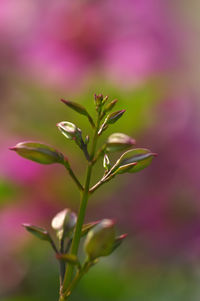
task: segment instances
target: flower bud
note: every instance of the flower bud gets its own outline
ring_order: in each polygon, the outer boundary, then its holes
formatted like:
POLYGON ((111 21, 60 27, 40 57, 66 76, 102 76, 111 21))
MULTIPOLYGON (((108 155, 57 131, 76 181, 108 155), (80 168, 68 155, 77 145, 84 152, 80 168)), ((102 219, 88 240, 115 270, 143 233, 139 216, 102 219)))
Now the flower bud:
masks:
POLYGON ((107 124, 112 124, 116 122, 120 117, 121 119, 121 117, 125 112, 127 110, 119 110, 121 111, 117 111, 112 113, 107 116, 106 121, 107 124))
POLYGON ((105 98, 102 94, 96 95, 95 93, 94 98, 97 112, 100 112, 103 106, 106 102, 108 100, 108 96, 105 96, 105 98))
POLYGON ((82 149, 86 148, 85 147, 85 144, 82 138, 82 131, 72 123, 63 121, 63 122, 58 123, 57 126, 58 128, 65 137, 71 140, 74 140, 78 146, 82 149))
POLYGON ((61 99, 62 102, 75 111, 81 114, 86 116, 91 124, 93 128, 95 125, 92 118, 88 112, 87 112, 86 108, 78 103, 67 100, 61 99))
POLYGON ((57 126, 58 128, 65 137, 71 140, 74 140, 76 137, 77 129, 76 125, 73 124, 73 123, 65 121, 58 123, 57 126))
POLYGON ((89 232, 87 235, 85 243, 85 251, 87 254, 90 260, 93 260, 97 258, 102 256, 106 256, 110 254, 112 250, 115 238, 115 230, 114 223, 112 220, 108 219, 104 219, 97 225, 91 230, 89 232))
POLYGON ((106 113, 110 111, 114 108, 115 104, 119 101, 116 99, 113 100, 105 106, 103 113, 105 114, 106 113))
POLYGON ((125 171, 131 173, 137 172, 145 168, 151 164, 152 160, 157 154, 151 152, 150 150, 141 148, 136 148, 138 149, 133 149, 126 152, 121 156, 114 166, 115 175, 117 173, 124 173, 125 171), (131 167, 132 165, 132 169, 131 167), (126 169, 127 167, 127 171, 126 169))
POLYGON ((78 103, 67 100, 61 99, 62 102, 75 111, 83 115, 87 115, 86 116, 88 115, 86 108, 85 110, 85 107, 78 103))
POLYGON ((28 141, 19 143, 14 147, 10 148, 10 150, 13 150, 17 152, 20 156, 38 163, 45 164, 61 163, 61 165, 64 161, 64 157, 63 154, 51 147, 44 144, 39 143, 35 142, 28 141))
POLYGON ((98 135, 99 135, 109 126, 107 125, 113 124, 120 118, 121 118, 123 114, 124 114, 126 110, 119 110, 121 111, 117 111, 112 113, 108 115, 101 126, 100 130, 98 131, 98 135))
POLYGON ((56 214, 56 216, 52 219, 52 223, 51 224, 53 229, 56 230, 57 234, 57 235, 60 240, 65 238, 74 228, 76 224, 77 220, 77 217, 75 213, 70 210, 70 209, 67 208, 56 214))
POLYGON ((104 98, 102 94, 97 94, 99 95, 95 94, 94 97, 95 103, 97 107, 101 105, 104 98))
POLYGON ((113 134, 109 136, 106 145, 106 150, 109 152, 120 151, 130 147, 134 144, 136 143, 136 141, 127 135, 122 133, 113 133, 113 134))

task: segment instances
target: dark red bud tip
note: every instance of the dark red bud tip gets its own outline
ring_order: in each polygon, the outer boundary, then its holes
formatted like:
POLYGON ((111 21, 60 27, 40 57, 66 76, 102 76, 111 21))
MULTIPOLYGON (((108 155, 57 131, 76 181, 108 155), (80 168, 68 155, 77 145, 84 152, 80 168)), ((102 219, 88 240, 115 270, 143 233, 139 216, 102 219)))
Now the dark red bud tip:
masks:
POLYGON ((59 127, 59 123, 57 123, 56 126, 59 127))
POLYGON ((129 235, 126 233, 119 236, 120 239, 124 239, 129 235))
POLYGON ((10 147, 9 150, 16 151, 18 149, 15 147, 10 147))
POLYGON ((152 153, 152 156, 157 157, 158 155, 158 153, 152 153))
POLYGON ((64 161, 67 162, 68 162, 68 157, 64 156, 64 161))
POLYGON ((68 104, 68 101, 63 99, 60 99, 60 101, 66 104, 67 102, 68 104))
POLYGON ((62 254, 58 253, 55 254, 57 255, 55 255, 57 259, 61 259, 62 258, 62 254))
POLYGON ((126 112, 125 108, 124 110, 121 110, 121 113, 125 113, 126 112))

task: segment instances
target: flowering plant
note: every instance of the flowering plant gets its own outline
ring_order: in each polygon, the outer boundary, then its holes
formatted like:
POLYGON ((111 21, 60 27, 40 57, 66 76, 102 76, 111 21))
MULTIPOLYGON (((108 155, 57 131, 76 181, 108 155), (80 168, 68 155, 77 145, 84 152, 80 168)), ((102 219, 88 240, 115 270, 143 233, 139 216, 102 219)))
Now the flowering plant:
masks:
POLYGON ((79 281, 90 269, 94 265, 98 262, 100 257, 107 256, 111 254, 122 242, 126 236, 126 233, 116 237, 115 226, 115 222, 110 219, 105 219, 84 224, 84 219, 86 211, 88 199, 99 187, 111 180, 116 176, 125 173, 135 173, 147 167, 152 161, 156 154, 145 148, 131 148, 135 143, 134 139, 122 133, 115 133, 110 135, 105 143, 96 152, 98 139, 106 129, 119 120, 125 112, 125 110, 121 110, 110 113, 118 100, 108 101, 108 97, 101 95, 95 95, 95 102, 97 117, 95 121, 88 112, 85 107, 77 103, 65 100, 61 100, 65 105, 88 118, 88 120, 94 131, 94 135, 89 149, 90 140, 88 134, 84 139, 81 130, 73 123, 66 121, 58 123, 57 126, 60 131, 66 138, 75 142, 84 154, 88 164, 86 175, 85 185, 83 186, 73 171, 68 159, 64 154, 54 148, 42 143, 28 141, 20 143, 11 148, 23 157, 41 164, 50 164, 57 163, 64 166, 80 191, 81 195, 81 201, 78 215, 67 208, 58 213, 53 219, 51 223, 52 227, 55 231, 59 243, 55 243, 47 230, 30 224, 22 224, 28 231, 40 239, 49 242, 55 253, 60 267, 60 286, 59 301, 63 301, 68 300, 68 298, 79 281), (103 166, 105 170, 103 176, 94 186, 90 187, 92 171, 96 162, 103 157, 103 166), (81 238, 86 236, 84 244, 85 259, 82 263, 78 256, 78 252, 81 238), (122 151, 126 150, 113 165, 111 163, 109 157, 112 152, 122 151))

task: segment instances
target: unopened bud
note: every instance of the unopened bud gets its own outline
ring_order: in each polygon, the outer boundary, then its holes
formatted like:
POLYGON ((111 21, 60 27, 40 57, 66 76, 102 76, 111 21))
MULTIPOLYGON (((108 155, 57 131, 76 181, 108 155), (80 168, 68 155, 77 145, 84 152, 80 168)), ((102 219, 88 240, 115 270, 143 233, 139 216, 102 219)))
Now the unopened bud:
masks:
POLYGON ((76 224, 77 220, 77 217, 75 213, 70 210, 71 209, 66 208, 57 214, 56 215, 52 220, 52 222, 51 224, 53 229, 56 230, 58 238, 61 239, 65 238, 74 228, 76 224))
POLYGON ((119 110, 121 111, 117 111, 112 113, 108 115, 101 126, 100 130, 98 131, 98 135, 99 135, 109 126, 107 125, 113 124, 120 118, 121 118, 123 114, 124 114, 126 110, 119 110))
POLYGON ((108 96, 105 96, 102 101, 102 104, 105 104, 107 102, 108 98, 108 96))
POLYGON ((109 152, 120 151, 128 148, 135 144, 137 142, 134 139, 125 134, 121 133, 113 133, 113 134, 109 136, 106 145, 106 150, 109 152))
POLYGON ((115 230, 114 223, 112 220, 108 219, 104 219, 97 225, 91 230, 89 232, 87 235, 85 243, 85 250, 90 260, 94 260, 94 259, 102 256, 106 256, 110 254, 112 250, 115 238, 115 230))
POLYGON ((97 112, 100 112, 103 105, 106 101, 107 99, 107 97, 104 98, 102 94, 96 95, 95 93, 94 98, 97 112))
POLYGON ((104 111, 104 113, 106 113, 112 110, 118 101, 119 100, 115 99, 113 100, 105 106, 104 111))
POLYGON ((84 148, 85 144, 82 138, 82 131, 72 123, 63 121, 63 122, 58 123, 57 126, 58 128, 65 137, 71 140, 74 140, 78 146, 82 149, 84 148))
POLYGON ((138 172, 149 166, 151 163, 153 158, 157 156, 157 154, 156 153, 152 153, 150 150, 141 148, 136 148, 138 149, 133 149, 128 151, 123 154, 122 155, 116 163, 114 169, 115 173, 122 173, 127 172, 131 173, 138 172))
POLYGON ((95 103, 97 106, 101 105, 102 102, 104 98, 102 94, 97 94, 99 95, 96 94, 94 95, 95 103))
POLYGON ((13 150, 17 152, 20 156, 25 158, 36 162, 42 164, 46 164, 61 163, 61 165, 64 161, 64 157, 63 154, 51 147, 47 145, 36 142, 28 141, 19 143, 14 147, 10 148, 10 150, 13 150))
POLYGON ((73 124, 73 123, 65 121, 58 123, 57 126, 58 128, 65 137, 71 140, 75 139, 76 137, 77 129, 76 125, 73 124))
POLYGON ((67 100, 61 99, 62 102, 75 111, 83 115, 87 116, 88 119, 92 126, 93 128, 95 125, 92 118, 84 106, 83 106, 78 103, 67 100))

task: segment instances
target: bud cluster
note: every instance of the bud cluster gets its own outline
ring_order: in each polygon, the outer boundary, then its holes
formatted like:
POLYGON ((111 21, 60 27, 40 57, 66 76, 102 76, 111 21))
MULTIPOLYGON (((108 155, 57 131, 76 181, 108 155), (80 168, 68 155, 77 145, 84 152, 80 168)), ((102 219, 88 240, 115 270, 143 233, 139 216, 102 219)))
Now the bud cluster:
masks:
POLYGON ((32 234, 38 238, 49 243, 55 252, 60 266, 60 297, 59 301, 65 301, 71 293, 77 283, 86 272, 97 262, 99 258, 110 255, 115 249, 119 247, 127 235, 116 236, 115 222, 110 219, 105 219, 98 221, 83 224, 88 199, 95 190, 118 175, 126 173, 133 173, 138 172, 150 165, 156 154, 145 148, 132 148, 136 143, 135 139, 123 133, 112 133, 106 140, 102 147, 96 152, 97 141, 100 135, 109 127, 117 122, 124 114, 126 110, 119 110, 109 113, 117 103, 116 98, 108 103, 108 97, 101 94, 97 95, 95 93, 94 99, 97 116, 96 123, 93 119, 85 107, 75 102, 67 100, 61 100, 66 106, 87 118, 94 131, 93 139, 91 142, 88 135, 82 138, 82 130, 73 123, 68 121, 59 122, 57 126, 60 132, 69 140, 73 140, 86 157, 88 163, 85 186, 82 185, 74 173, 70 165, 68 158, 59 151, 45 144, 36 142, 28 141, 19 143, 11 149, 24 158, 34 161, 41 164, 49 164, 58 163, 63 165, 67 170, 70 176, 81 192, 81 203, 78 217, 71 209, 67 208, 56 214, 53 218, 51 224, 57 238, 56 244, 47 230, 30 224, 23 224, 24 227, 32 234), (102 178, 92 187, 90 187, 90 181, 93 168, 96 161, 103 157, 103 162, 104 172, 102 178), (85 258, 82 263, 78 257, 78 252, 81 238, 85 238, 84 246, 85 258), (117 161, 113 164, 109 157, 115 152, 120 152, 126 151, 119 156, 117 161), (91 143, 91 151, 87 150, 91 143), (73 272, 76 268, 76 273, 73 272))

